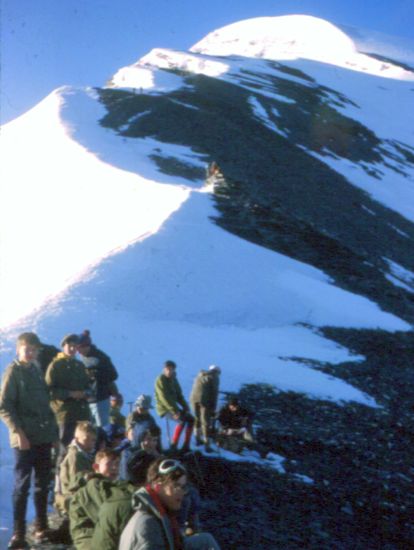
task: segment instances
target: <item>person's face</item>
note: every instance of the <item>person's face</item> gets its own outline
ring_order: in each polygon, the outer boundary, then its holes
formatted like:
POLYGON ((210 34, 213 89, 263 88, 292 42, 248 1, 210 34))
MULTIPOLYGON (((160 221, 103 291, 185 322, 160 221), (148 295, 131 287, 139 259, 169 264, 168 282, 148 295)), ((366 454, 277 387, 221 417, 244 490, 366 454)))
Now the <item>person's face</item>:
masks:
POLYGON ((143 449, 149 452, 157 451, 158 439, 158 438, 151 435, 148 435, 142 440, 141 445, 142 449, 143 449))
POLYGON ((182 475, 178 480, 174 481, 169 481, 161 485, 160 486, 159 495, 162 502, 168 510, 173 511, 180 511, 184 497, 188 491, 187 480, 187 475, 182 475))
POLYGON ((116 408, 122 408, 123 404, 123 399, 119 398, 112 398, 111 397, 110 402, 111 407, 116 408))
POLYGON ((164 374, 167 378, 172 378, 175 374, 175 368, 170 366, 165 366, 163 370, 164 374))
POLYGON ((89 354, 90 350, 91 349, 89 345, 79 345, 77 348, 79 353, 84 356, 86 356, 89 354))
POLYGON ((65 343, 62 349, 63 349, 64 354, 70 357, 74 357, 76 355, 77 351, 77 345, 76 343, 68 342, 70 343, 65 343))
POLYGON ((235 412, 238 410, 238 405, 236 404, 230 404, 229 407, 230 411, 235 412))
POLYGON ((23 342, 18 346, 17 351, 17 356, 19 361, 23 363, 27 363, 27 364, 31 363, 36 359, 38 352, 38 347, 23 342))
POLYGON ((118 478, 119 472, 120 458, 105 457, 98 462, 100 463, 95 464, 94 470, 106 478, 114 481, 118 478))
POLYGON ((93 452, 95 448, 97 438, 95 434, 89 433, 80 433, 76 438, 77 443, 81 446, 81 448, 87 452, 93 452))

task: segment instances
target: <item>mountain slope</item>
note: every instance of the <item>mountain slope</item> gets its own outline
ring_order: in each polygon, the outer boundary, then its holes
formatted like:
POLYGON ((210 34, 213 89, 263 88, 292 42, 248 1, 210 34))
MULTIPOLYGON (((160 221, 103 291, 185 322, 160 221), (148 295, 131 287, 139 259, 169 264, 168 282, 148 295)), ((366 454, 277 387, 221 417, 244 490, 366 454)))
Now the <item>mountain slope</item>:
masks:
MULTIPOLYGON (((286 435, 278 422, 259 413, 260 424, 285 458, 293 496, 298 479, 315 481, 315 487, 301 490, 317 508, 318 494, 323 494, 329 509, 336 496, 347 511, 350 500, 356 513, 368 506, 383 519, 384 512, 367 497, 375 492, 388 468, 396 478, 401 473, 397 502, 402 526, 407 521, 401 496, 412 476, 389 416, 407 419, 411 397, 408 342, 414 318, 414 148, 413 73, 405 66, 358 53, 349 38, 327 22, 298 17, 290 19, 242 22, 208 36, 188 52, 155 50, 132 66, 121 69, 103 89, 78 90, 69 87, 55 91, 33 110, 5 127, 0 139, 4 154, 1 228, 2 282, 2 287, 3 365, 13 353, 13 339, 20 330, 36 330, 43 340, 57 343, 64 333, 90 328, 95 342, 112 356, 120 372, 120 387, 129 402, 140 392, 152 393, 153 382, 166 358, 176 359, 183 388, 187 396, 196 371, 214 362, 223 366, 222 390, 239 393, 258 410, 278 410, 292 430, 286 435), (343 458, 355 484, 370 479, 362 500, 357 498, 343 480, 335 480, 335 462, 343 458), (373 453, 377 459, 389 443, 394 450, 374 475, 365 461, 373 453), (206 166, 214 160, 222 172, 206 178, 206 166), (383 435, 374 451, 368 445, 377 428, 383 435), (336 487, 328 499, 324 480, 336 487), (393 348, 399 349, 399 360, 391 362, 393 348), (319 431, 313 419, 327 420, 319 431), (357 447, 363 466, 354 462, 357 447)), ((358 527, 360 547, 370 547, 374 530, 367 535, 358 527)), ((11 469, 11 455, 2 454, 1 475, 11 469)), ((318 531, 314 548, 323 548, 323 535, 318 531)), ((343 544, 348 535, 341 533, 334 544, 343 544)), ((5 428, 1 427, 1 445, 6 446, 5 428)))

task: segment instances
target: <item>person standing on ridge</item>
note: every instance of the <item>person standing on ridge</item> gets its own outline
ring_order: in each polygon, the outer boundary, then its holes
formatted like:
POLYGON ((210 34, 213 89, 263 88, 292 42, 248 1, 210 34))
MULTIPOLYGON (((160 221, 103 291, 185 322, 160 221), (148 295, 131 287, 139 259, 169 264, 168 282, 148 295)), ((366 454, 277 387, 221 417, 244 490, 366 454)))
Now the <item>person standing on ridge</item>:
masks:
POLYGON ((118 377, 118 373, 109 356, 95 346, 92 342, 89 330, 85 330, 79 337, 78 351, 80 358, 86 369, 90 379, 90 395, 88 399, 89 406, 94 424, 99 427, 103 427, 110 423, 110 403, 109 399, 111 395, 117 395, 118 391, 115 382, 118 377))
POLYGON ((52 444, 58 441, 58 429, 55 417, 50 407, 50 398, 43 374, 36 364, 37 354, 41 344, 36 334, 28 332, 20 335, 17 340, 17 359, 5 369, 0 394, 0 416, 9 429, 11 446, 14 452, 15 465, 14 470, 13 515, 13 535, 8 545, 9 549, 29 548, 26 539, 26 514, 32 471, 34 472, 35 540, 40 543, 51 539, 48 527, 47 506, 50 472, 52 467, 51 454, 52 444))
POLYGON ((75 358, 79 339, 76 334, 69 334, 63 338, 61 345, 63 351, 57 355, 47 369, 45 380, 50 392, 52 409, 55 413, 59 429, 60 450, 57 465, 58 467, 65 456, 67 447, 73 439, 77 421, 90 420, 90 413, 87 401, 89 389, 89 378, 83 364, 75 358))
POLYGON ((207 371, 201 370, 195 379, 190 397, 190 401, 192 409, 195 415, 195 433, 197 445, 203 444, 202 436, 204 439, 204 443, 206 452, 211 452, 210 441, 212 419, 215 414, 218 400, 219 386, 221 369, 217 366, 211 365, 207 371))
POLYGON ((174 361, 169 360, 165 362, 163 370, 160 376, 156 379, 155 386, 156 410, 161 418, 165 417, 173 420, 178 423, 175 428, 170 447, 172 451, 176 451, 181 434, 185 427, 185 436, 182 451, 185 452, 190 449, 190 442, 192 434, 194 422, 194 418, 189 412, 189 407, 183 396, 181 388, 176 376, 176 365, 174 361))

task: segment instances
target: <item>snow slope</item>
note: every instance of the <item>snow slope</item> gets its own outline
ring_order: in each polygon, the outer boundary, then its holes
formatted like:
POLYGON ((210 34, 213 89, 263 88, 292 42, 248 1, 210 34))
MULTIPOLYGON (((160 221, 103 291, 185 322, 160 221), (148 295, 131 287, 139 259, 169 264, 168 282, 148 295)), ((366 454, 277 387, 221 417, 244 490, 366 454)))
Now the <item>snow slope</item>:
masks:
MULTIPOLYGON (((0 221, 1 236, 1 284, 2 368, 12 358, 14 337, 23 330, 35 330, 45 342, 58 343, 63 334, 89 328, 96 343, 111 355, 120 372, 120 388, 129 402, 140 392, 152 393, 153 382, 167 357, 178 362, 178 375, 187 396, 195 373, 213 362, 222 366, 222 390, 235 391, 244 383, 265 382, 279 387, 341 402, 352 400, 375 407, 374 399, 342 381, 306 366, 306 360, 335 363, 362 359, 318 334, 318 327, 329 326, 409 330, 409 325, 365 298, 340 289, 320 270, 242 240, 218 227, 211 219, 216 215, 210 189, 202 182, 161 173, 153 159, 154 154, 196 167, 204 166, 208 157, 189 148, 156 141, 151 135, 142 140, 122 137, 98 124, 105 111, 93 90, 58 89, 31 111, 4 127, 0 140, 3 158, 0 221)), ((158 94, 187 85, 184 78, 165 69, 172 68, 202 73, 246 85, 241 76, 243 67, 256 72, 264 93, 269 93, 265 79, 272 71, 260 57, 286 55, 292 63, 332 85, 333 71, 341 71, 348 94, 360 104, 361 116, 388 137, 410 138, 413 126, 401 131, 402 116, 388 127, 379 120, 361 85, 371 81, 371 91, 378 85, 377 65, 357 54, 350 40, 328 23, 295 18, 295 31, 283 21, 270 21, 238 23, 205 39, 192 48, 194 53, 158 50, 114 77, 112 86, 143 89, 158 94), (334 58, 320 58, 328 40, 338 46, 334 58), (248 45, 243 38, 262 35, 262 42, 248 45), (316 48, 312 38, 318 32, 326 40, 316 48), (289 51, 286 28, 294 38, 289 51), (342 70, 326 64, 339 60, 342 70), (224 59, 223 54, 249 57, 224 59), (310 34, 300 32, 304 23, 310 34), (263 23, 270 28, 263 35, 263 23), (304 38, 297 43, 297 32, 304 38)), ((362 181, 352 181, 381 196, 384 203, 413 219, 413 182, 410 174, 403 189, 397 176, 388 197, 362 181)), ((412 86, 412 74, 397 67, 387 65, 381 76, 390 88, 379 108, 389 105, 391 95, 409 103, 408 85, 412 86)), ((9 487, 12 458, 7 448, 6 430, 0 426, 1 461, 0 484, 9 487)), ((11 522, 6 490, 0 500, 2 528, 11 522)), ((255 116, 267 116, 254 101, 250 104, 255 116)), ((338 170, 345 170, 345 164, 339 162, 338 170)))

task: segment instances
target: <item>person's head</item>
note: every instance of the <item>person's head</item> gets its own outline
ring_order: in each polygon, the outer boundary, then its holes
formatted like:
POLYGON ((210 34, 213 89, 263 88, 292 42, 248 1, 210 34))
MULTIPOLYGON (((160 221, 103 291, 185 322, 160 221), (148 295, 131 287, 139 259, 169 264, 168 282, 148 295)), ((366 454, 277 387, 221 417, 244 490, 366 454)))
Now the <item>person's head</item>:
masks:
POLYGON ((76 354, 79 341, 79 338, 77 334, 72 334, 67 335, 62 339, 61 344, 62 349, 64 354, 70 357, 74 357, 76 354))
POLYGON ((147 481, 156 492, 164 506, 170 511, 176 512, 180 510, 184 497, 188 491, 187 478, 187 472, 184 466, 178 461, 170 458, 160 457, 151 465, 148 471, 147 481))
POLYGON ((167 378, 172 378, 174 375, 175 377, 176 369, 176 364, 175 362, 171 360, 167 360, 164 364, 163 373, 167 378))
POLYGON ((90 453, 94 451, 95 449, 97 438, 97 431, 91 422, 87 421, 79 421, 76 426, 74 436, 76 443, 85 451, 90 453))
POLYGON ((41 346, 41 342, 36 334, 31 332, 27 332, 19 335, 17 339, 16 345, 16 349, 17 357, 20 362, 29 364, 36 360, 39 350, 41 346))
POLYGON ((78 351, 80 354, 84 356, 88 356, 91 350, 92 342, 89 330, 84 330, 83 333, 78 336, 78 351))
POLYGON ((118 395, 111 395, 110 398, 110 406, 113 408, 122 408, 124 402, 123 397, 121 394, 116 394, 118 395))
POLYGON ((228 408, 233 412, 237 411, 239 409, 240 405, 239 401, 237 397, 231 397, 228 402, 228 408))
POLYGON ((215 365, 210 365, 208 369, 208 371, 212 374, 219 376, 221 373, 221 368, 219 366, 215 365))
POLYGON ((139 450, 133 454, 127 461, 126 467, 127 471, 128 478, 130 482, 139 487, 145 484, 147 479, 148 470, 152 463, 156 460, 152 454, 147 452, 144 450, 139 450))
POLYGON ((101 450, 96 454, 93 465, 94 472, 101 474, 102 476, 111 480, 116 480, 119 474, 120 456, 115 450, 108 448, 101 450))
POLYGON ((137 398, 135 402, 135 406, 138 413, 142 414, 146 413, 150 410, 149 409, 153 408, 151 402, 151 396, 142 394, 137 397, 137 398))
POLYGON ((114 424, 107 424, 103 429, 105 433, 107 442, 110 447, 114 448, 121 444, 125 437, 125 430, 122 426, 114 424))
POLYGON ((158 453, 158 449, 160 434, 161 432, 159 426, 154 426, 154 427, 144 432, 142 436, 141 444, 141 448, 150 453, 158 453))

